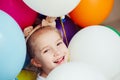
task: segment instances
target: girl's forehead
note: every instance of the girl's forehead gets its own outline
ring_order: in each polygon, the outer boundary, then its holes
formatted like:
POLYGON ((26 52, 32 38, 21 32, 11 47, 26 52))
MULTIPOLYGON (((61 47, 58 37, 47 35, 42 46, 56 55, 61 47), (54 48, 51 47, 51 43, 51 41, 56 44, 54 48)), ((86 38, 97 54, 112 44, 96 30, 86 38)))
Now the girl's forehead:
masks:
POLYGON ((41 34, 41 35, 38 36, 40 37, 44 37, 40 39, 48 38, 51 39, 55 38, 59 38, 60 37, 59 33, 58 33, 54 31, 46 31, 46 32, 41 34))
POLYGON ((62 38, 60 34, 57 30, 51 29, 46 29, 42 30, 39 30, 33 35, 32 42, 35 44, 46 42, 50 41, 50 40, 54 41, 59 38, 62 38))
POLYGON ((52 29, 48 27, 47 28, 41 29, 39 29, 36 33, 40 34, 39 35, 43 33, 50 32, 56 32, 56 30, 54 29, 52 29))
POLYGON ((59 35, 60 34, 54 31, 47 31, 42 33, 41 33, 38 35, 36 35, 36 41, 45 42, 46 41, 53 40, 54 41, 62 37, 59 35))
POLYGON ((35 35, 38 36, 45 35, 50 36, 56 36, 53 34, 56 34, 60 36, 59 32, 55 30, 47 29, 45 29, 37 32, 39 33, 35 35))
POLYGON ((60 39, 61 41, 61 38, 58 33, 54 32, 46 32, 46 33, 39 36, 38 37, 36 41, 35 42, 36 46, 40 48, 38 49, 42 49, 44 47, 52 47, 50 46, 56 45, 56 44, 60 39))

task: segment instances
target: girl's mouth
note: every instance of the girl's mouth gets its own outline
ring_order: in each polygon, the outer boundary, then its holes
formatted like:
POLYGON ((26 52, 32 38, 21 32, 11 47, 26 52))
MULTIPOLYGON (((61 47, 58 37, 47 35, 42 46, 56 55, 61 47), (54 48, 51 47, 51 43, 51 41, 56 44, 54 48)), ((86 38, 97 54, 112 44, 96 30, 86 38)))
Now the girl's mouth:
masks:
POLYGON ((54 63, 59 64, 60 64, 64 61, 65 57, 66 56, 64 56, 60 58, 55 61, 54 62, 54 63))

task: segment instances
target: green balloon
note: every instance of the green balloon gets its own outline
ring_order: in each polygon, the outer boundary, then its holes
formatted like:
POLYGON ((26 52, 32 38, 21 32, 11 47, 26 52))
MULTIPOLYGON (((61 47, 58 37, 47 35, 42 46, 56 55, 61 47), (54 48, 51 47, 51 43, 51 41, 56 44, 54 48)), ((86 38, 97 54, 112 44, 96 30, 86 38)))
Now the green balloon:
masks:
POLYGON ((118 30, 111 26, 107 25, 106 27, 110 28, 111 29, 120 36, 120 32, 118 30))

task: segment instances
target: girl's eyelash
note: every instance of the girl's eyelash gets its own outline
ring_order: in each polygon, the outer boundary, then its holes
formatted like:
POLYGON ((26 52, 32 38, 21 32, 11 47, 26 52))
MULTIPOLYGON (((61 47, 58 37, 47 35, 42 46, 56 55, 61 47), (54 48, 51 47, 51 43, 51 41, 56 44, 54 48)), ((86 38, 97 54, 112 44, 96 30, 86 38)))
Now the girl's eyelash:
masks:
POLYGON ((57 46, 61 44, 62 44, 62 42, 58 42, 57 45, 57 46))
POLYGON ((44 53, 48 52, 48 50, 50 49, 47 49, 42 52, 44 53))

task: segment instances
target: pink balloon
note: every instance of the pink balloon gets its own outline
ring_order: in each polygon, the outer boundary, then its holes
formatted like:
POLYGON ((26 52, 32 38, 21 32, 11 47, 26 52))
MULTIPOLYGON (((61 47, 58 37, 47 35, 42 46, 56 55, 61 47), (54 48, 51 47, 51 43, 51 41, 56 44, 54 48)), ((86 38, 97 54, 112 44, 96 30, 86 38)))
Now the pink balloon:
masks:
POLYGON ((21 0, 0 0, 0 9, 4 11, 13 17, 20 26, 22 30, 26 27, 32 25, 35 21, 35 20, 37 17, 38 13, 29 8, 26 4, 23 4, 25 3, 21 0))

